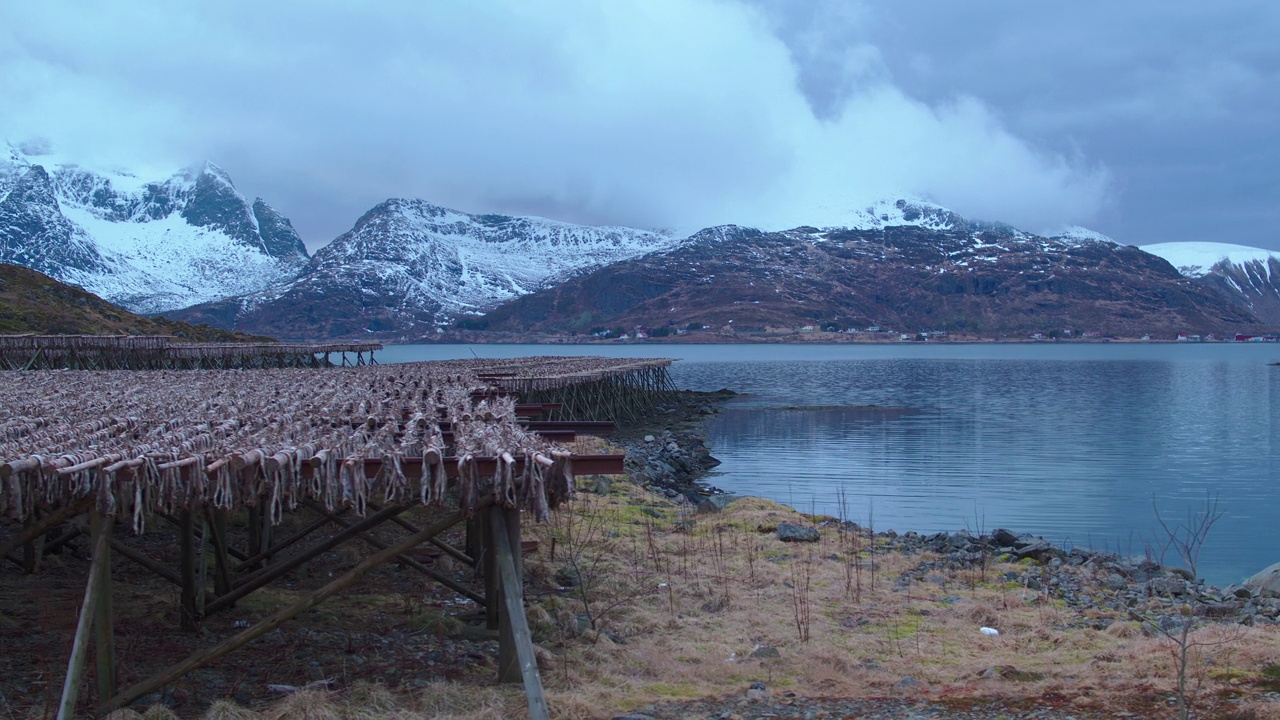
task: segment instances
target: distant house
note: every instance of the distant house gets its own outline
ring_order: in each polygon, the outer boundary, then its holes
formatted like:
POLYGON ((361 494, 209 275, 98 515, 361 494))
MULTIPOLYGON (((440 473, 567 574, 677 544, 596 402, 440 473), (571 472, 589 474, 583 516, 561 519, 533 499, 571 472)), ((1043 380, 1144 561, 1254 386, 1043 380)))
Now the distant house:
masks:
POLYGON ((815 326, 809 325, 805 325, 798 330, 801 332, 813 332, 816 330, 815 326))
POLYGON ((1095 330, 1091 330, 1083 332, 1083 337, 1086 339, 1102 339, 1102 332, 1095 330))

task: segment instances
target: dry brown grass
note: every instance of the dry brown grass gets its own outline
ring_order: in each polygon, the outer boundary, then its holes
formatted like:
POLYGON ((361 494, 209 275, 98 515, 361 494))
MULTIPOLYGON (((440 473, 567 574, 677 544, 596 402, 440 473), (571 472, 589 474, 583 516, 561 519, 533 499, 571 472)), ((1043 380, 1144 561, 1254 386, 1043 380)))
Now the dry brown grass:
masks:
MULTIPOLYGON (((1037 698, 1051 692, 1093 709, 1120 706, 1153 717, 1162 717, 1176 682, 1175 647, 1166 639, 1146 635, 1139 624, 1116 612, 1107 631, 1071 625, 1107 615, 1107 611, 1078 612, 1045 593, 1001 580, 1012 565, 994 564, 985 570, 929 571, 931 579, 901 584, 898 579, 928 557, 889 552, 863 535, 857 543, 824 526, 819 544, 782 544, 772 530, 782 521, 813 525, 814 519, 769 501, 746 497, 719 514, 701 515, 621 481, 607 497, 585 494, 558 511, 547 524, 527 526, 526 539, 539 539, 539 550, 526 558, 530 623, 542 651, 542 675, 553 717, 569 719, 605 718, 661 700, 740 695, 751 682, 763 680, 774 693, 792 692, 811 697, 852 697, 914 694, 928 697, 1037 698), (802 640, 796 617, 796 581, 802 566, 808 574, 808 641, 802 640), (575 563, 590 594, 563 588, 558 578, 575 563), (857 591, 846 569, 852 561, 863 563, 857 591), (908 675, 921 686, 904 692, 894 686, 908 675), (779 657, 751 657, 753 650, 775 648, 779 657), (979 634, 982 625, 999 629, 998 638, 979 634)), ((220 702, 206 713, 207 720, 438 718, 472 720, 526 716, 525 701, 519 685, 478 685, 440 682, 416 691, 396 690, 361 683, 333 691, 309 690, 290 695, 257 712, 220 702)), ((1280 689, 1280 634, 1275 627, 1207 626, 1196 631, 1191 669, 1193 699, 1202 716, 1280 720, 1280 703, 1266 702, 1262 692, 1280 689)))
MULTIPOLYGON (((751 681, 764 680, 771 688, 813 696, 889 695, 900 678, 911 676, 933 691, 974 696, 1032 697, 1051 691, 1099 704, 1170 692, 1175 681, 1174 650, 1167 640, 1143 636, 1137 624, 1120 617, 1107 631, 1072 626, 1082 615, 1048 595, 999 581, 1010 566, 996 564, 986 570, 984 581, 968 569, 946 574, 942 583, 912 582, 906 588, 894 581, 924 558, 893 553, 868 555, 869 540, 863 537, 861 561, 876 563, 874 590, 869 567, 862 570, 860 602, 854 602, 846 583, 845 565, 854 560, 849 542, 842 544, 834 528, 824 528, 819 544, 782 544, 770 530, 782 521, 811 524, 814 520, 779 504, 752 498, 740 500, 723 513, 695 517, 624 483, 608 497, 584 496, 563 511, 601 525, 596 550, 604 555, 595 571, 610 577, 590 602, 610 609, 604 629, 624 642, 618 644, 601 635, 563 633, 544 642, 557 658, 543 673, 544 682, 557 699, 581 698, 575 706, 596 712, 562 710, 565 717, 598 717, 658 700, 741 693, 751 681), (795 620, 797 569, 802 564, 808 571, 809 639, 805 642, 795 620), (762 645, 777 648, 780 658, 758 659, 749 655, 762 645), (998 638, 980 635, 982 625, 999 629, 998 638), (985 678, 979 674, 992 666, 1004 669, 985 678)), ((1248 694, 1266 664, 1278 662, 1280 633, 1275 628, 1207 627, 1195 631, 1207 645, 1194 650, 1194 695, 1203 706, 1227 694, 1248 694), (1223 632, 1233 633, 1232 642, 1222 643, 1223 632)), ((553 617, 584 611, 572 592, 530 596, 553 617)), ((542 576, 552 577, 569 552, 562 544, 560 556, 538 555, 542 576)), ((530 532, 548 543, 563 525, 553 521, 530 532)))

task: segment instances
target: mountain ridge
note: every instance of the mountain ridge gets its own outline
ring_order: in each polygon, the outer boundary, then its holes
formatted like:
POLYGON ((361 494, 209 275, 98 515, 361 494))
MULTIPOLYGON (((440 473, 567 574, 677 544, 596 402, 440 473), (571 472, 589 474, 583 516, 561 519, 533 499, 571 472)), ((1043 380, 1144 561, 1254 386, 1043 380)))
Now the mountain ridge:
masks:
POLYGON ((26 155, 10 144, 0 155, 0 261, 22 264, 86 289, 138 312, 160 312, 266 287, 294 276, 308 258, 306 248, 289 221, 260 198, 251 203, 236 190, 227 173, 212 163, 175 173, 161 181, 144 181, 129 173, 98 171, 43 155, 26 155))

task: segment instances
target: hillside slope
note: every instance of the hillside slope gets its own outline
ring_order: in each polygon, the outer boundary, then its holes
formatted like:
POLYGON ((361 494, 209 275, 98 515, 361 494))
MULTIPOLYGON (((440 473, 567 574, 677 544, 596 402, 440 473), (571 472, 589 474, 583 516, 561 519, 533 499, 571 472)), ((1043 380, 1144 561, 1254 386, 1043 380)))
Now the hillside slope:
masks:
POLYGON ((586 332, 595 327, 680 327, 695 323, 738 333, 833 323, 842 328, 876 326, 902 331, 941 330, 987 336, 1067 330, 1129 336, 1240 331, 1262 325, 1255 315, 1180 274, 1167 261, 1133 247, 1075 236, 1044 238, 997 224, 967 222, 953 216, 948 223, 932 226, 891 226, 866 230, 801 228, 774 233, 732 226, 705 229, 680 248, 610 265, 555 287, 511 301, 489 313, 480 324, 486 329, 513 332, 586 332))
POLYGON ((79 288, 65 284, 31 269, 10 264, 0 264, 0 334, 30 333, 35 334, 95 334, 170 335, 191 341, 212 342, 238 342, 271 340, 263 337, 253 337, 210 327, 135 315, 79 288))

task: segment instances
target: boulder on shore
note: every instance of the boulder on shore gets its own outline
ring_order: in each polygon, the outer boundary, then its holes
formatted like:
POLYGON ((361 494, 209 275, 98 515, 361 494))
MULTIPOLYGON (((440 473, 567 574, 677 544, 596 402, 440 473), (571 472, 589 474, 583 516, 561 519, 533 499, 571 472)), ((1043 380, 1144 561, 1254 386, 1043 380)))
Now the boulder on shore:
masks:
POLYGON ((1244 586, 1256 589, 1262 593, 1271 594, 1275 596, 1280 596, 1280 561, 1266 568, 1252 576, 1244 582, 1244 586))

